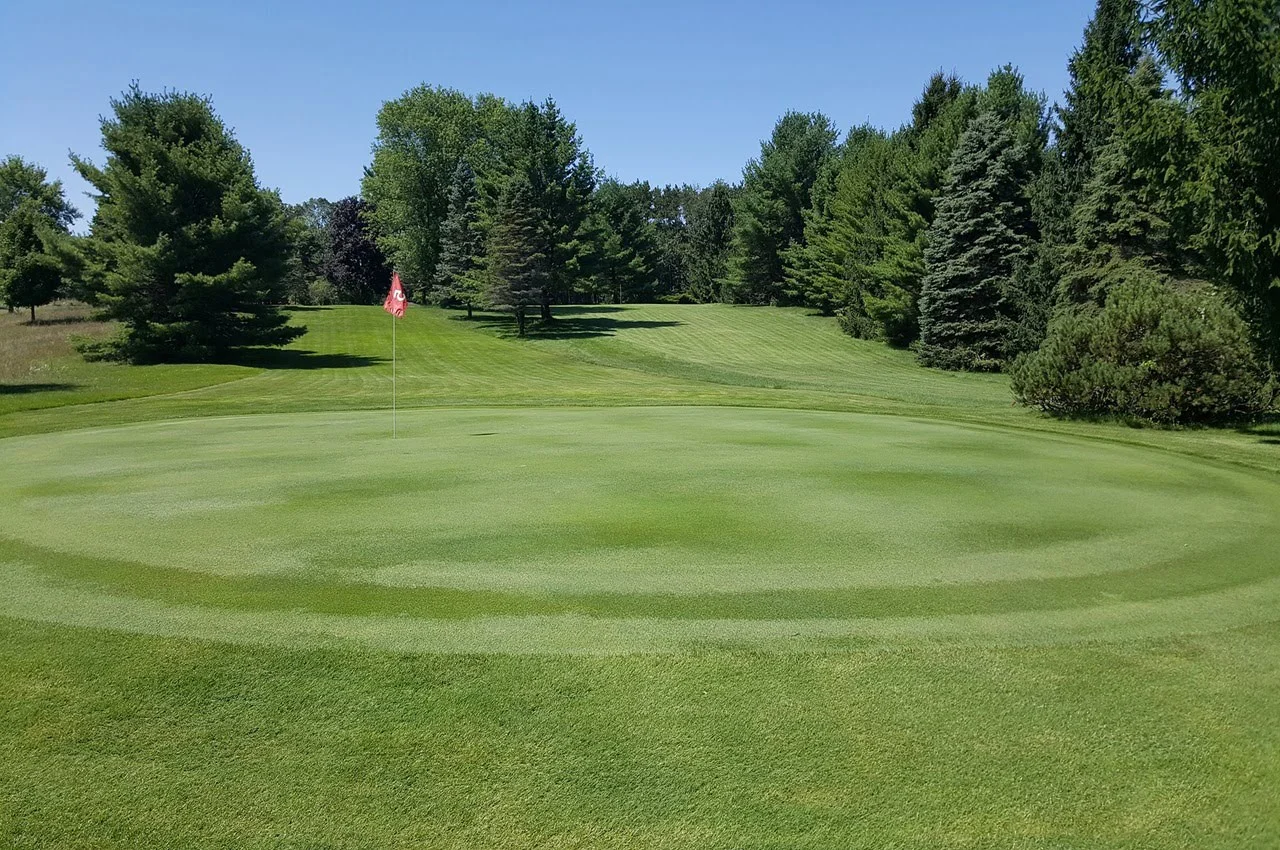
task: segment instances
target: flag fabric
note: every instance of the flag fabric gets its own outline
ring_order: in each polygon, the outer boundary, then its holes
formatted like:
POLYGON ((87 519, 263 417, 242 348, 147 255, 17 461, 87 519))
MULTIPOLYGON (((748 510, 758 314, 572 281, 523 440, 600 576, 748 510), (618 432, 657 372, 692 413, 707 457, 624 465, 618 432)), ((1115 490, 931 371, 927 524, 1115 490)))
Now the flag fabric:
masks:
POLYGON ((383 309, 397 318, 403 317, 406 309, 407 301, 398 273, 393 273, 391 288, 384 302, 383 309))

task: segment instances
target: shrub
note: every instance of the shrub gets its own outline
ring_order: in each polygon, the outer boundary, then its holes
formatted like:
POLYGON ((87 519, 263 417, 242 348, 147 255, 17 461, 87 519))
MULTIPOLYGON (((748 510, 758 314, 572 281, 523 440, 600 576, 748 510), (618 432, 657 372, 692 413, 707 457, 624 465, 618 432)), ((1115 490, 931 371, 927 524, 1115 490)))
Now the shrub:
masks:
POLYGON ((1117 285, 1102 308, 1087 307, 1061 312, 1052 322, 1041 349, 1017 359, 1011 371, 1013 392, 1019 401, 1057 416, 1121 416, 1164 424, 1225 421, 1252 418, 1272 408, 1276 388, 1255 353, 1247 327, 1239 315, 1208 289, 1176 290, 1153 275, 1117 285))
POLYGON ((336 286, 328 280, 322 278, 312 281, 308 286, 308 300, 310 304, 320 306, 329 306, 339 304, 342 296, 336 286))
POLYGON ((678 293, 668 294, 659 296, 654 300, 659 303, 684 304, 695 304, 700 303, 693 295, 686 291, 682 291, 678 293))
POLYGON ((855 338, 862 339, 876 339, 879 329, 874 321, 854 308, 846 307, 836 311, 837 322, 843 332, 855 338))

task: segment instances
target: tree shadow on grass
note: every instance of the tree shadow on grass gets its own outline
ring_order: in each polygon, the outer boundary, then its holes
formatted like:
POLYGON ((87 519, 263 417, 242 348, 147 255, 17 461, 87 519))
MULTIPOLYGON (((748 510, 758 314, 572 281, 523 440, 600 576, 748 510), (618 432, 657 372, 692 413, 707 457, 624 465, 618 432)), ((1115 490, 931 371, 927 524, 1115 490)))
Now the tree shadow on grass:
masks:
POLYGON ((43 383, 9 384, 0 383, 0 395, 18 395, 56 391, 65 391, 77 389, 80 385, 67 383, 43 383))
POLYGON ((220 362, 229 365, 240 365, 271 370, 300 370, 357 368, 366 367, 388 362, 389 358, 341 353, 318 353, 310 350, 292 349, 252 348, 234 352, 220 362))
MULTIPOLYGON (((624 312, 624 308, 612 307, 553 307, 554 318, 548 322, 531 317, 527 329, 527 339, 576 339, 610 337, 622 330, 673 327, 683 325, 678 321, 638 320, 623 319, 598 315, 602 312, 624 312)), ((507 315, 487 313, 475 315, 470 321, 486 329, 495 330, 503 337, 516 337, 515 319, 507 315)), ((468 321, 467 316, 453 317, 462 321, 468 321)))
POLYGON ((1280 413, 1274 413, 1262 417, 1248 424, 1235 428, 1236 432, 1243 435, 1257 437, 1260 444, 1280 446, 1280 413))
POLYGON ((55 326, 79 324, 95 321, 94 317, 90 315, 79 315, 75 316, 65 316, 50 318, 38 318, 33 322, 30 321, 22 323, 26 327, 55 326))
POLYGON ((288 305, 282 308, 282 310, 289 313, 298 312, 320 312, 332 309, 327 306, 303 305, 288 305))

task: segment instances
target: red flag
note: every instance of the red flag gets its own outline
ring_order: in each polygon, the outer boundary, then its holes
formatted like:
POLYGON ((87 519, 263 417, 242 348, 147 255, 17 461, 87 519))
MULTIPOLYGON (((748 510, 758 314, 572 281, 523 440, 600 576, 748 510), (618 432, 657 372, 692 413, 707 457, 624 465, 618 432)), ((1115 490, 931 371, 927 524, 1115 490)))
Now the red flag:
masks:
POLYGON ((406 309, 407 301, 398 273, 393 273, 391 288, 384 302, 383 309, 397 318, 403 317, 406 309))

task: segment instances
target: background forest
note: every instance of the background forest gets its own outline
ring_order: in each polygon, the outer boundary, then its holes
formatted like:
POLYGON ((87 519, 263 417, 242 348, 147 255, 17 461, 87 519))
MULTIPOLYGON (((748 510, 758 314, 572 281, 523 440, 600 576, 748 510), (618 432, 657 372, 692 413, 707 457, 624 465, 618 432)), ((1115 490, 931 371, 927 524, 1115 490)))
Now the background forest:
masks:
POLYGON ((383 105, 360 197, 287 206, 257 183, 250 158, 203 97, 126 91, 103 122, 104 165, 74 157, 77 170, 95 187, 98 204, 87 238, 69 235, 77 212, 41 168, 11 156, 0 169, 0 289, 12 311, 72 296, 96 305, 123 328, 116 338, 84 347, 88 356, 136 361, 217 359, 236 347, 283 344, 297 336, 278 304, 375 303, 394 267, 416 300, 461 309, 509 312, 521 337, 554 320, 556 304, 643 301, 798 306, 837 316, 845 333, 914 350, 924 367, 1009 372, 1016 398, 1054 414, 1121 416, 1169 423, 1250 418, 1272 409, 1280 350, 1280 19, 1273 1, 1101 0, 1069 64, 1070 85, 1059 105, 1028 89, 1016 67, 1000 65, 982 82, 937 73, 923 83, 909 122, 893 130, 860 125, 843 132, 823 113, 785 113, 735 184, 660 186, 609 179, 555 101, 518 103, 422 85, 383 105))

